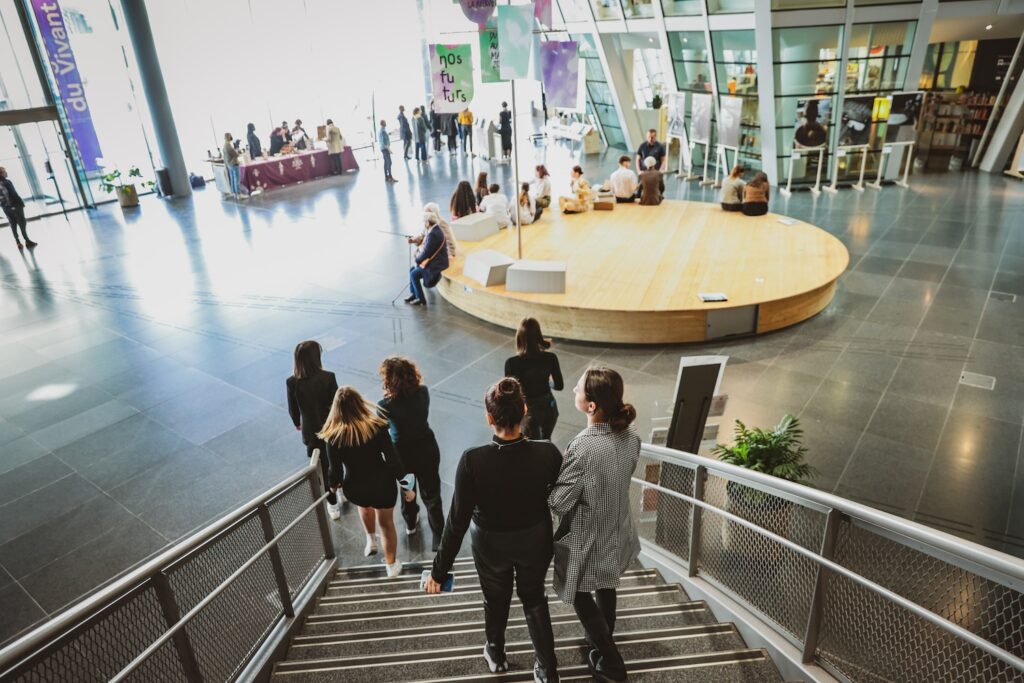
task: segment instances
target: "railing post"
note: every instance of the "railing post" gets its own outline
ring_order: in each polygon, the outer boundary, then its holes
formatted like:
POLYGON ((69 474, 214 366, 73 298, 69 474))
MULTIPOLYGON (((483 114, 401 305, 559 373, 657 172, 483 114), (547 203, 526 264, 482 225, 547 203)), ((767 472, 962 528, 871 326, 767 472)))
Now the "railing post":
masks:
MULTIPOLYGON (((702 510, 699 506, 691 505, 691 520, 689 542, 689 559, 688 574, 691 578, 698 574, 701 546, 701 532, 702 510)), ((703 466, 698 466, 695 471, 694 480, 693 497, 699 501, 704 501, 705 481, 707 477, 707 469, 703 466)))
MULTIPOLYGON (((180 621, 181 615, 173 590, 166 574, 161 571, 156 573, 151 577, 151 581, 168 627, 172 627, 180 621)), ((203 679, 186 627, 178 630, 172 637, 174 645, 187 680, 191 683, 203 683, 203 679)))
MULTIPOLYGON (((817 648, 823 611, 827 580, 827 569, 817 564, 815 581, 804 640, 804 646, 802 656, 802 663, 809 663, 813 661, 817 648)), ((827 515, 820 553, 821 557, 829 560, 833 559, 835 541, 843 514, 832 508, 827 515)))
MULTIPOLYGON (((322 504, 316 507, 316 514, 324 551, 324 555, 326 559, 332 559, 336 557, 325 508, 322 504)), ((318 463, 311 477, 308 478, 312 496, 312 500, 316 500, 321 497, 322 492, 326 490, 326 483, 322 479, 322 469, 318 463)), ((316 450, 313 457, 323 459, 327 455, 316 450)))
MULTIPOLYGON (((268 551, 279 592, 283 610, 286 617, 290 618, 294 617, 294 613, 289 588, 280 553, 279 545, 275 544, 268 551)), ((260 502, 257 508, 259 517, 265 540, 269 543, 275 536, 273 525, 269 510, 265 503, 260 502)))

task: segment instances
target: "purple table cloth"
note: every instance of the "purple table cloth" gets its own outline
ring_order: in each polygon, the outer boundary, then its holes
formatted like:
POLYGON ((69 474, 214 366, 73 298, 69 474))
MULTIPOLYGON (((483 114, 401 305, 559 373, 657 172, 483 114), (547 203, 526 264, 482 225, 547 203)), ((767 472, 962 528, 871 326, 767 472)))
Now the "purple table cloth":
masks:
MULTIPOLYGON (((240 182, 249 192, 273 189, 326 176, 330 174, 330 167, 327 150, 315 150, 288 155, 255 160, 240 166, 240 182)), ((346 146, 342 154, 342 172, 359 169, 350 147, 346 146)))

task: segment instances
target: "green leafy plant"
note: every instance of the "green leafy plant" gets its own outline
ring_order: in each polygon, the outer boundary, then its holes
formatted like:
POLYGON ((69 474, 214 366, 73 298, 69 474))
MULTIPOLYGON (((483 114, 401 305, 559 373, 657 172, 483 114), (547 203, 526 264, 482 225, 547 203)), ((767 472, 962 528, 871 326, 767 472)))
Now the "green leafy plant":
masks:
POLYGON ((112 193, 116 190, 125 187, 129 185, 138 184, 148 189, 152 189, 155 186, 155 182, 151 180, 146 181, 142 180, 142 171, 136 166, 131 166, 126 174, 122 174, 120 169, 115 168, 100 177, 100 188, 107 193, 112 193))
POLYGON ((811 480, 817 474, 816 470, 804 461, 807 449, 801 445, 803 433, 798 420, 795 416, 788 414, 772 429, 749 428, 740 420, 736 421, 734 444, 728 446, 720 444, 716 446, 713 452, 721 461, 805 485, 812 485, 811 480))

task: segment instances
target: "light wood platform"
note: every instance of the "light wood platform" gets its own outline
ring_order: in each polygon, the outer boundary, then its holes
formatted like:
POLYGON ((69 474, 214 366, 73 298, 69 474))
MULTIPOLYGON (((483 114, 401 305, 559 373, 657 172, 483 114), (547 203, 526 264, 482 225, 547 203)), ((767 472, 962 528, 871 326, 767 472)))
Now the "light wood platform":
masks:
POLYGON ((523 227, 523 258, 567 261, 567 285, 565 294, 537 294, 506 291, 504 285, 484 287, 462 275, 464 255, 479 249, 492 249, 516 258, 516 236, 514 227, 477 242, 459 242, 459 253, 436 288, 447 301, 474 316, 514 330, 523 316, 537 317, 546 335, 573 340, 618 343, 662 343, 704 341, 708 336, 708 311, 757 306, 757 334, 793 325, 818 313, 832 300, 836 281, 848 265, 850 255, 840 241, 820 228, 800 222, 793 225, 780 224, 776 213, 757 218, 723 211, 717 204, 667 200, 661 206, 619 205, 612 211, 594 211, 569 216, 548 208, 539 222, 523 227), (729 302, 702 303, 698 292, 726 292, 729 302))

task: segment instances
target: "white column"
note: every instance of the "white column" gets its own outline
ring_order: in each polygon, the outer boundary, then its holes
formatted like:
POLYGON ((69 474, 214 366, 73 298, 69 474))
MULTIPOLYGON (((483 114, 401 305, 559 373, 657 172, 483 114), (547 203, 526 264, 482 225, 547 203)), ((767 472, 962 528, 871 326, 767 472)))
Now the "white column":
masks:
POLYGON ((775 105, 775 88, 774 77, 771 10, 769 2, 756 2, 755 7, 755 44, 757 55, 758 100, 761 135, 762 166, 771 185, 778 186, 780 179, 778 174, 775 105))

